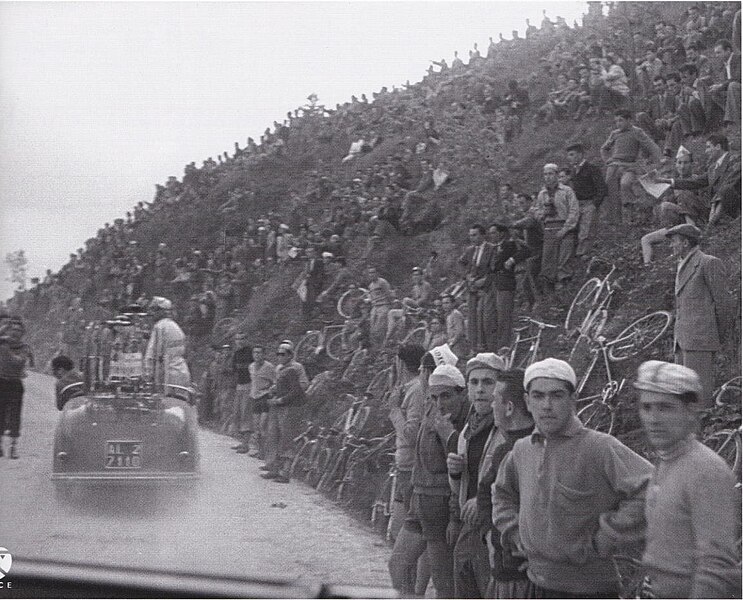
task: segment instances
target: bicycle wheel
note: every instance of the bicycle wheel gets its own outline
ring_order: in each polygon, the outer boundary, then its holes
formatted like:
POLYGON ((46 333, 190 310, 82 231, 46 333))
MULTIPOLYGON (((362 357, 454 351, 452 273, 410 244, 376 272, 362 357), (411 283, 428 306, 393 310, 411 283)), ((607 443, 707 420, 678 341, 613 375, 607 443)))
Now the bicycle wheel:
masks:
POLYGON ((314 441, 306 441, 294 458, 290 467, 290 477, 292 478, 304 480, 310 468, 312 459, 312 455, 314 448, 314 441))
POLYGON ((379 400, 390 387, 392 382, 390 381, 392 372, 392 367, 390 367, 378 372, 372 379, 366 389, 366 393, 370 395, 375 399, 379 400))
POLYGON ((340 503, 350 504, 352 501, 360 496, 360 491, 368 482, 366 475, 366 460, 368 453, 368 449, 364 448, 357 448, 349 456, 336 493, 336 501, 340 503))
POLYGON ((351 318, 354 312, 355 307, 366 297, 368 297, 368 290, 364 288, 351 288, 342 294, 338 300, 336 308, 339 315, 346 319, 351 318))
POLYGON ((350 348, 346 348, 344 342, 344 332, 339 332, 329 338, 326 342, 325 350, 328 357, 336 361, 341 361, 351 350, 350 348))
POLYGON ((577 416, 586 427, 608 434, 612 434, 614 425, 615 415, 613 409, 603 402, 597 401, 590 404, 578 411, 577 416))
POLYGON ((410 332, 404 339, 402 343, 405 344, 415 344, 423 346, 425 342, 428 331, 426 327, 418 327, 410 332))
POLYGON ((724 383, 714 395, 716 405, 721 406, 727 406, 740 407, 741 403, 741 376, 738 376, 724 383))
POLYGON ((305 479, 310 486, 317 488, 320 481, 323 476, 332 456, 331 449, 325 448, 318 452, 317 451, 315 457, 305 479))
POLYGON ((740 450, 739 445, 736 441, 736 430, 723 430, 714 433, 704 439, 704 443, 724 460, 732 470, 735 470, 740 461, 739 454, 740 450))
POLYGON ((564 325, 567 332, 580 328, 588 315, 591 311, 595 301, 598 289, 601 287, 601 281, 594 277, 585 282, 576 295, 572 302, 567 314, 564 325))
POLYGON ((609 356, 611 360, 616 361, 625 360, 640 353, 658 340, 667 330, 671 322, 671 314, 665 311, 657 311, 639 318, 626 328, 612 341, 607 343, 609 347, 609 356))
POLYGON ((317 490, 324 493, 331 493, 335 487, 342 479, 343 468, 345 464, 347 455, 345 449, 340 449, 333 458, 329 466, 326 470, 317 486, 317 490))
POLYGON ((352 420, 350 425, 350 429, 355 435, 359 435, 368 420, 371 410, 371 406, 363 406, 358 409, 352 420))
POLYGON ((309 331, 298 343, 295 350, 295 356, 297 361, 303 364, 311 360, 315 355, 317 348, 322 345, 322 337, 320 331, 309 331))

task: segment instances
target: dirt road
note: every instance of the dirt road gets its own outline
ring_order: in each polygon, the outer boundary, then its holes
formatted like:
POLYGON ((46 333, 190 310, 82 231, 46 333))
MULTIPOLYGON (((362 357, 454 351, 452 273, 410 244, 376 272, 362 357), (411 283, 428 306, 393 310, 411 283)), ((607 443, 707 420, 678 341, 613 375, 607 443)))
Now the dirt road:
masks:
POLYGON ((230 451, 233 439, 206 431, 200 431, 202 478, 188 494, 177 490, 154 495, 128 489, 92 494, 82 493, 70 503, 57 500, 50 477, 53 434, 58 415, 53 400, 53 378, 34 374, 26 382, 20 460, 0 459, 0 545, 16 556, 83 562, 236 575, 264 574, 308 578, 325 582, 389 586, 386 563, 390 551, 378 537, 311 488, 298 483, 282 485, 259 478, 259 461, 230 451))

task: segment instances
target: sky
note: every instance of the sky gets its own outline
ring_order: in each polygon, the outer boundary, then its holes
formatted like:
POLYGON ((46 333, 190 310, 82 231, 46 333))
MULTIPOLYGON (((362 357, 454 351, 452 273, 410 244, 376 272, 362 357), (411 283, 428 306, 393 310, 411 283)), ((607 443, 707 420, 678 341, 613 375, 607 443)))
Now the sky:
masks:
MULTIPOLYGON (((391 85, 420 81, 431 60, 452 59, 455 49, 466 59, 474 41, 484 54, 489 39, 516 29, 523 35, 526 17, 538 27, 544 8, 553 21, 558 14, 571 23, 587 10, 586 2, 521 2, 111 2, 0 2, 0 256, 24 248, 29 262, 29 277, 42 275, 48 267, 55 271, 105 223, 122 216, 139 201, 152 201, 156 183, 164 183, 170 174, 181 178, 185 164, 232 150, 235 140, 243 147, 249 135, 257 139, 266 127, 303 104, 313 91, 328 107, 391 85)), ((4 260, 0 266, 0 298, 8 297, 13 289, 4 260)))

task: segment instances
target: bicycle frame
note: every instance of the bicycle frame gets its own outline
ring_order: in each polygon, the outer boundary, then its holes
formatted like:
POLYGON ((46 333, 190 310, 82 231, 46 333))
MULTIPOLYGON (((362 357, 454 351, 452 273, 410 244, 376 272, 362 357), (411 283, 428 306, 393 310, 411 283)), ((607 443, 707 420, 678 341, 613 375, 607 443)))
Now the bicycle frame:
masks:
POLYGON ((593 357, 589 365, 581 379, 576 390, 576 394, 578 398, 578 403, 590 403, 600 399, 604 402, 610 401, 614 397, 623 389, 625 379, 618 381, 613 378, 610 366, 611 362, 608 351, 610 347, 603 336, 599 336, 594 342, 595 346, 591 350, 593 357), (580 397, 600 357, 602 358, 607 381, 601 392, 590 396, 580 397))
POLYGON ((527 366, 531 364, 537 360, 541 342, 542 335, 544 330, 550 328, 557 328, 557 326, 537 321, 528 317, 523 317, 518 320, 528 324, 524 327, 516 329, 516 339, 513 343, 506 362, 509 369, 511 368, 527 366), (530 344, 528 352, 518 364, 516 362, 519 346, 527 343, 530 344), (521 337, 522 333, 533 326, 537 326, 537 331, 534 335, 530 335, 526 337, 521 337))

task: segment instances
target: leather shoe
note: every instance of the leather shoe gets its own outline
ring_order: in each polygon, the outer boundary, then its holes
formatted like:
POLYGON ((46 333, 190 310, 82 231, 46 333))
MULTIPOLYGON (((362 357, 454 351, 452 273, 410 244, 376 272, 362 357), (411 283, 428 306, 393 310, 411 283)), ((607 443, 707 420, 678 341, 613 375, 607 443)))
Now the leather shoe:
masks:
POLYGON ((279 474, 278 476, 274 478, 274 481, 278 483, 287 484, 290 482, 290 478, 288 476, 282 475, 279 474))
POLYGON ((231 446, 230 450, 237 450, 245 446, 241 443, 236 445, 231 446))
POLYGON ((247 454, 249 451, 249 447, 245 446, 242 446, 236 449, 236 453, 241 454, 247 454))
POLYGON ((260 477, 267 480, 276 479, 280 478, 281 477, 278 472, 272 471, 268 471, 268 472, 261 474, 260 477))
POLYGON ((272 467, 269 465, 263 465, 259 467, 259 470, 264 471, 274 471, 273 467, 272 467))

